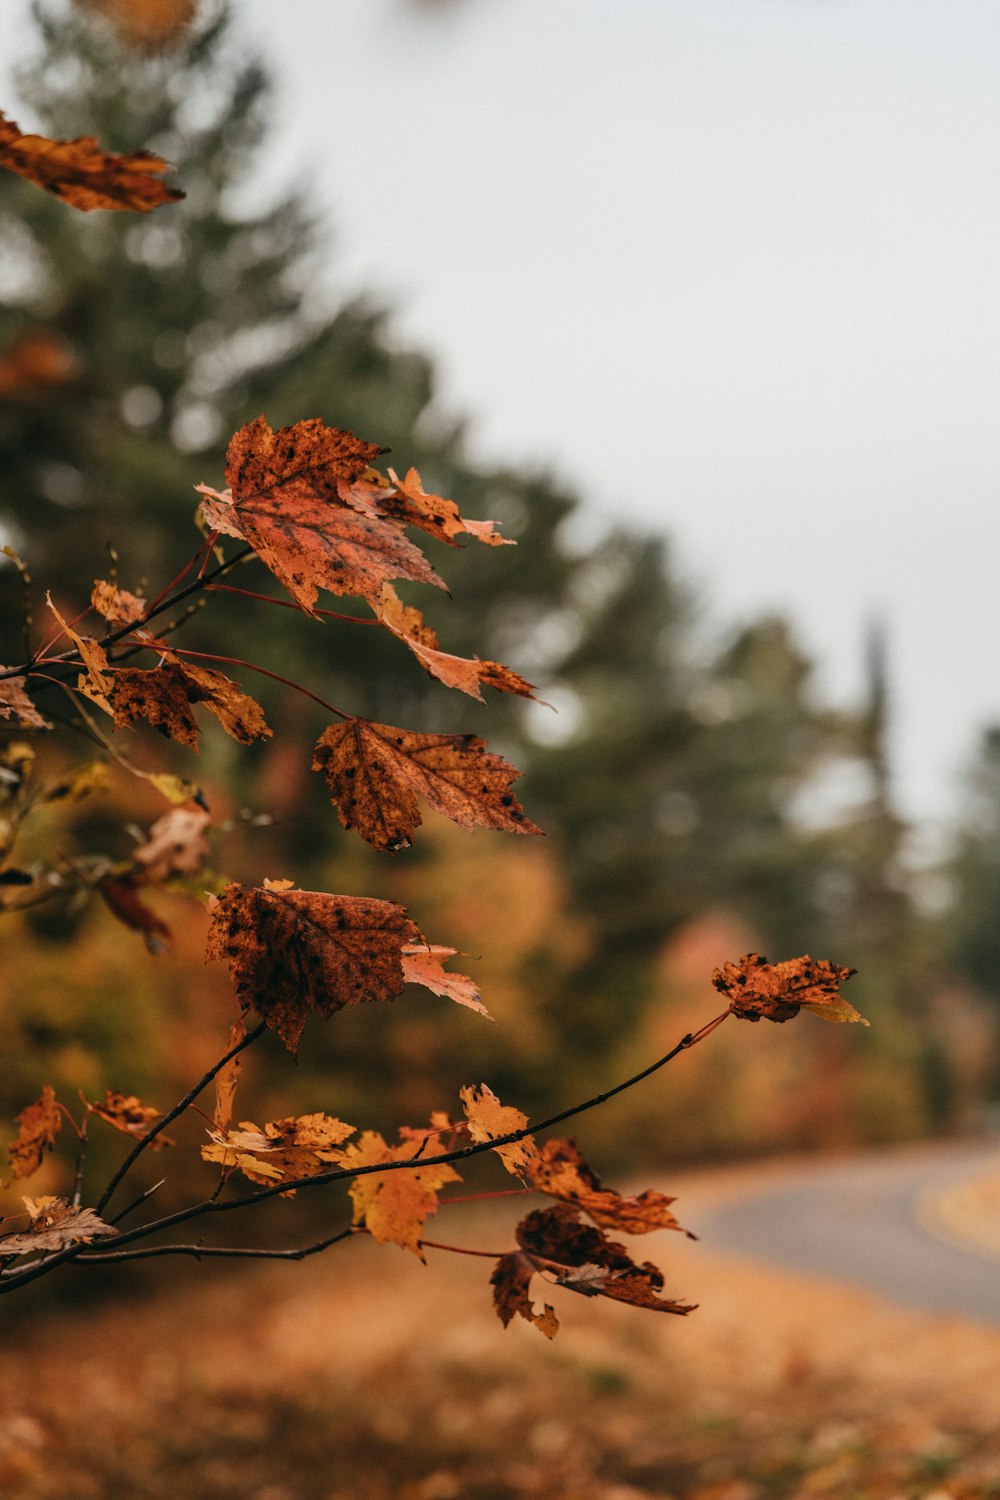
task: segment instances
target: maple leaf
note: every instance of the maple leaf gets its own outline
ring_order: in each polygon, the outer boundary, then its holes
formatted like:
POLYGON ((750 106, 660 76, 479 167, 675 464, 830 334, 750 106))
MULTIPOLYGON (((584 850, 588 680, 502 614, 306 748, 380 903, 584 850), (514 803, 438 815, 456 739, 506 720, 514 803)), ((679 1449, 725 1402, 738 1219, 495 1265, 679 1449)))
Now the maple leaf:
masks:
POLYGON ((39 135, 22 133, 17 125, 0 112, 0 166, 33 182, 80 210, 108 209, 147 212, 161 205, 184 198, 183 192, 166 186, 159 178, 171 168, 169 163, 146 149, 125 156, 103 151, 95 137, 58 141, 39 135))
MULTIPOLYGON (((439 1189, 450 1182, 461 1181, 459 1175, 448 1163, 435 1165, 416 1165, 410 1169, 383 1173, 370 1173, 355 1179, 350 1188, 354 1209, 354 1223, 365 1227, 379 1243, 394 1243, 424 1259, 420 1238, 426 1218, 437 1211, 439 1189)), ((412 1159, 420 1148, 410 1140, 391 1148, 378 1132, 365 1131, 358 1141, 345 1149, 342 1160, 345 1167, 352 1169, 377 1163, 412 1159)))
POLYGON ((508 1326, 516 1314, 535 1326, 549 1339, 554 1338, 560 1326, 553 1308, 546 1303, 540 1313, 533 1305, 530 1293, 531 1282, 537 1270, 536 1266, 523 1252, 515 1251, 503 1256, 497 1261, 490 1280, 493 1290, 494 1307, 504 1327, 508 1326))
POLYGON ((440 681, 482 702, 481 685, 488 685, 499 691, 534 699, 534 686, 511 669, 494 661, 460 657, 441 651, 436 634, 424 621, 420 611, 413 607, 404 605, 388 582, 373 605, 377 617, 384 627, 405 643, 428 674, 440 681))
POLYGON ((493 1019, 482 1002, 478 988, 472 980, 464 975, 446 971, 443 966, 448 959, 457 955, 458 950, 438 945, 412 944, 401 948, 405 982, 421 985, 435 993, 482 1015, 488 1019, 493 1019))
POLYGON ((228 734, 242 744, 247 745, 272 734, 259 704, 222 672, 181 661, 171 653, 164 653, 163 664, 151 669, 125 667, 116 669, 111 700, 116 729, 141 719, 166 735, 198 751, 198 728, 191 706, 198 703, 210 711, 228 734))
MULTIPOLYGON (((88 1103, 87 1107, 90 1112, 96 1114, 116 1129, 137 1139, 143 1139, 162 1117, 162 1112, 152 1106, 145 1105, 135 1095, 125 1096, 121 1092, 108 1089, 103 1099, 95 1103, 88 1103)), ((150 1145, 153 1150, 159 1150, 175 1143, 162 1133, 153 1138, 150 1145)))
POLYGON ((402 481, 392 468, 388 469, 391 485, 374 470, 369 470, 352 483, 339 485, 339 494, 344 501, 367 514, 391 519, 402 525, 415 526, 448 545, 457 546, 457 536, 467 534, 488 545, 515 545, 512 541, 496 533, 496 522, 467 520, 461 516, 457 505, 449 499, 424 491, 418 471, 411 467, 402 481))
POLYGON ((273 1182, 288 1181, 320 1175, 345 1159, 340 1145, 356 1132, 357 1128, 323 1112, 269 1122, 261 1132, 252 1122, 243 1122, 237 1130, 229 1131, 223 1125, 210 1132, 211 1142, 200 1149, 204 1160, 219 1162, 225 1172, 237 1166, 250 1180, 267 1185, 273 1182))
POLYGON ((239 430, 229 442, 226 471, 229 496, 199 485, 206 523, 214 530, 246 540, 301 607, 310 612, 320 589, 376 600, 384 583, 394 577, 445 586, 425 557, 393 522, 360 512, 342 501, 339 487, 358 478, 381 449, 346 432, 326 427, 316 418, 273 432, 263 415, 239 430))
POLYGON ((540 834, 510 790, 520 771, 486 748, 486 742, 471 734, 431 734, 412 732, 356 717, 326 729, 313 751, 312 770, 323 772, 343 827, 354 828, 377 849, 393 852, 409 846, 421 819, 417 800, 419 794, 435 809, 469 831, 478 826, 525 834, 540 834))
POLYGON ((650 1189, 637 1196, 624 1197, 613 1190, 603 1188, 599 1178, 583 1159, 574 1141, 554 1139, 545 1143, 526 1164, 525 1174, 538 1191, 576 1206, 599 1226, 631 1234, 642 1234, 665 1228, 679 1231, 694 1237, 679 1224, 670 1208, 675 1199, 650 1189))
POLYGON ((103 646, 92 637, 79 634, 66 621, 52 600, 51 594, 46 593, 47 606, 55 617, 64 633, 69 637, 80 656, 84 669, 77 681, 77 688, 106 712, 112 712, 107 696, 112 690, 114 682, 103 646))
POLYGON ((201 868, 210 851, 204 832, 209 823, 209 815, 203 808, 190 804, 169 810, 150 827, 147 841, 136 849, 133 857, 136 865, 141 868, 146 882, 157 886, 174 876, 194 874, 201 868))
POLYGON ((35 1201, 28 1197, 22 1198, 32 1224, 28 1232, 12 1234, 0 1238, 0 1257, 21 1255, 29 1253, 58 1251, 74 1244, 89 1243, 98 1238, 117 1235, 119 1231, 104 1221, 91 1208, 73 1207, 64 1198, 44 1196, 35 1201))
MULTIPOLYGON (((463 1087, 460 1091, 471 1137, 474 1142, 483 1143, 522 1130, 527 1124, 527 1116, 515 1107, 502 1105, 498 1098, 486 1084, 463 1087)), ((494 1148, 509 1172, 522 1178, 527 1172, 536 1149, 532 1136, 527 1136, 521 1141, 498 1146, 494 1148)))
POLYGON ((694 1310, 694 1306, 660 1297, 665 1280, 658 1268, 648 1262, 635 1263, 622 1245, 607 1240, 601 1230, 581 1223, 577 1205, 562 1202, 549 1209, 535 1210, 517 1225, 516 1238, 521 1249, 539 1270, 551 1275, 557 1283, 583 1295, 599 1295, 656 1311, 684 1315, 694 1310))
POLYGON ((119 877, 108 875, 97 882, 97 888, 108 907, 119 921, 129 928, 142 934, 147 950, 155 956, 164 953, 173 939, 170 929, 142 900, 138 893, 135 880, 129 876, 119 877))
POLYGON ((713 986, 730 1000, 730 1012, 736 1017, 756 1022, 763 1018, 780 1023, 794 1017, 802 1007, 829 1021, 868 1023, 852 1005, 841 997, 838 986, 858 971, 824 960, 813 960, 808 955, 771 965, 757 953, 749 953, 736 963, 728 962, 712 972, 713 986))
POLYGON ((144 615, 148 607, 145 600, 131 593, 119 589, 111 582, 104 580, 96 580, 91 594, 91 603, 96 612, 113 625, 133 624, 144 615))
POLYGON ((227 959, 243 1013, 252 1008, 282 1039, 293 1054, 309 1013, 315 1011, 328 1018, 347 1005, 393 999, 405 985, 401 949, 422 937, 403 907, 387 901, 294 890, 251 888, 231 884, 209 904, 212 916, 205 959, 227 959))
POLYGON ((53 1148, 63 1122, 63 1114, 57 1103, 54 1089, 46 1084, 38 1100, 27 1106, 17 1117, 18 1135, 7 1147, 14 1179, 28 1177, 40 1168, 45 1150, 53 1148))
MULTIPOLYGON (((40 713, 27 695, 25 676, 0 678, 0 719, 10 720, 22 727, 49 729, 53 726, 40 713)), ((9 669, 0 665, 0 673, 9 669)))

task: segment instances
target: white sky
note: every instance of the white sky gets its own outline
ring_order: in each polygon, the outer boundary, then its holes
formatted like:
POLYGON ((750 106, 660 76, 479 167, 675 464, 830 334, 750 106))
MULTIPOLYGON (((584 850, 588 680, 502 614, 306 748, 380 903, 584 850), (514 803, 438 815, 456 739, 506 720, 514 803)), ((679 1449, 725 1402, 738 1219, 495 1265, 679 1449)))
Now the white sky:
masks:
POLYGON ((1000 714, 1000 443, 996 418, 1000 375, 1000 181, 1000 9, 995 0, 468 0, 419 6, 394 0, 236 0, 279 79, 279 109, 270 175, 310 179, 338 229, 330 275, 383 292, 398 309, 398 334, 438 357, 444 403, 472 416, 471 449, 481 457, 548 463, 579 488, 594 510, 668 531, 681 568, 702 590, 719 625, 767 609, 789 612, 821 666, 820 687, 844 700, 860 688, 864 624, 877 614, 889 625, 899 797, 909 815, 931 819, 947 811, 978 726, 1000 714))

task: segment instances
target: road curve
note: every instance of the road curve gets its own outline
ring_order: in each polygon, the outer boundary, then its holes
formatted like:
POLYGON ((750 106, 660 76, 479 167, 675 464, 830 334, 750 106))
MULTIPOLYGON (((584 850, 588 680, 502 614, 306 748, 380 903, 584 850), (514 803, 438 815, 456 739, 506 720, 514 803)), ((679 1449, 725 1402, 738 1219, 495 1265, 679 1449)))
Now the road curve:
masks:
POLYGON ((1000 1198, 1000 1143, 994 1139, 917 1148, 898 1148, 832 1161, 817 1161, 770 1175, 757 1186, 709 1195, 700 1203, 692 1203, 684 1221, 711 1251, 732 1252, 827 1275, 863 1286, 914 1308, 965 1316, 1000 1326, 1000 1210, 994 1223, 989 1216, 1000 1198), (969 1215, 968 1204, 985 1204, 987 1215, 969 1215))

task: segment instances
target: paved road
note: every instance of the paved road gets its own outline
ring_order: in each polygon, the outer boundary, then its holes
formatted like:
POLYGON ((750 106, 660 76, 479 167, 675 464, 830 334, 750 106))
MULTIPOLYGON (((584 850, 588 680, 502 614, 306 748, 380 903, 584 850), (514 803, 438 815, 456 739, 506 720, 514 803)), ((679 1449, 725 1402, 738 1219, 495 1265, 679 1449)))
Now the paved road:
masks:
POLYGON ((913 1307, 967 1316, 1000 1325, 1000 1256, 964 1243, 935 1226, 934 1203, 969 1179, 981 1178, 992 1166, 1000 1178, 1000 1143, 995 1139, 968 1144, 880 1152, 843 1161, 798 1167, 746 1195, 738 1193, 705 1204, 684 1219, 710 1249, 735 1252, 826 1274, 862 1285, 913 1307))

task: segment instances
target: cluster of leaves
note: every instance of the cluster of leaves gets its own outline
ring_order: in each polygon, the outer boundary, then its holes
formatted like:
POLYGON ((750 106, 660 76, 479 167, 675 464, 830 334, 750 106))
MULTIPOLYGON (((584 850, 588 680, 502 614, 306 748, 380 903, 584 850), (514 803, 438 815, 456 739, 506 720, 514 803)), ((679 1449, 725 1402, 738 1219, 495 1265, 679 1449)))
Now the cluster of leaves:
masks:
MULTIPOLYGON (((268 879, 257 887, 230 883, 211 896, 206 958, 228 964, 238 1013, 220 1058, 181 1100, 165 1113, 113 1089, 76 1119, 49 1086, 21 1112, 9 1159, 15 1179, 35 1174, 68 1121, 78 1141, 72 1192, 24 1200, 28 1225, 0 1235, 0 1292, 12 1291, 65 1264, 87 1265, 161 1254, 303 1257, 361 1232, 423 1257, 425 1248, 462 1249, 427 1239, 424 1230, 468 1157, 493 1152, 524 1189, 555 1201, 520 1220, 511 1251, 467 1251, 495 1260, 492 1281, 496 1311, 505 1325, 519 1315, 551 1338, 558 1325, 552 1307, 532 1302, 532 1280, 682 1316, 691 1306, 663 1296, 663 1273, 607 1235, 679 1228, 667 1197, 653 1190, 627 1198, 605 1187, 568 1139, 536 1144, 536 1135, 630 1087, 708 1035, 728 1016, 783 1021, 805 1006, 833 1020, 860 1020, 837 987, 852 971, 804 958, 771 967, 755 954, 715 972, 714 983, 730 1000, 730 1008, 634 1077, 535 1126, 483 1084, 462 1089, 463 1119, 435 1113, 427 1128, 403 1128, 396 1143, 323 1112, 269 1121, 232 1123, 242 1055, 268 1028, 295 1054, 310 1015, 329 1019, 346 1007, 394 1000, 410 982, 486 1015, 473 980, 445 968, 455 949, 428 941, 402 905, 379 899, 296 889, 290 880, 268 879), (312 1246, 287 1251, 170 1242, 126 1248, 185 1222, 340 1181, 349 1183, 353 1222, 312 1246), (148 1203, 152 1188, 110 1218, 109 1203, 145 1151, 169 1144, 165 1131, 213 1084, 216 1103, 200 1158, 218 1170, 214 1190, 185 1209, 123 1229, 122 1220, 148 1203), (132 1138, 132 1148, 92 1206, 83 1203, 89 1125, 94 1117, 132 1138), (253 1186, 240 1196, 232 1187, 240 1176, 253 1186)), ((260 704, 219 665, 277 676, 253 661, 186 649, 175 642, 193 596, 248 596, 313 617, 382 628, 405 645, 434 679, 481 701, 483 687, 530 699, 533 685, 502 663, 445 653, 419 610, 398 598, 394 582, 446 586, 409 531, 421 532, 446 545, 507 545, 492 521, 467 520, 451 500, 425 491, 416 470, 379 472, 380 447, 312 418, 273 432, 263 415, 240 429, 229 443, 224 489, 199 485, 202 542, 183 571, 152 599, 120 589, 116 576, 95 581, 86 608, 68 617, 50 597, 52 627, 21 664, 0 668, 0 716, 18 736, 52 731, 58 716, 46 703, 55 688, 73 705, 69 725, 97 741, 120 767, 150 783, 171 805, 121 867, 68 863, 43 870, 10 858, 40 801, 83 796, 100 786, 106 763, 88 763, 40 794, 30 787, 31 745, 17 737, 3 751, 5 818, 0 908, 17 910, 73 883, 98 891, 113 914, 158 952, 171 934, 142 898, 145 889, 198 876, 207 856, 211 813, 196 783, 137 764, 112 736, 143 725, 197 753, 200 706, 241 746, 273 735, 260 704), (290 597, 265 595, 224 582, 236 568, 261 563, 290 597), (317 607, 321 591, 362 601, 370 612, 363 617, 317 607)), ((382 853, 394 854, 410 845, 421 822, 419 800, 463 827, 538 835, 510 788, 519 773, 474 734, 424 734, 351 715, 300 683, 278 678, 334 715, 313 750, 312 768, 324 775, 341 823, 382 853)), ((81 208, 150 208, 177 195, 158 182, 166 164, 148 156, 108 157, 93 141, 57 142, 22 135, 7 121, 0 142, 0 162, 81 208)))

